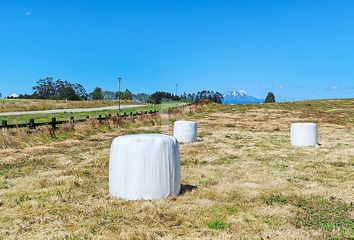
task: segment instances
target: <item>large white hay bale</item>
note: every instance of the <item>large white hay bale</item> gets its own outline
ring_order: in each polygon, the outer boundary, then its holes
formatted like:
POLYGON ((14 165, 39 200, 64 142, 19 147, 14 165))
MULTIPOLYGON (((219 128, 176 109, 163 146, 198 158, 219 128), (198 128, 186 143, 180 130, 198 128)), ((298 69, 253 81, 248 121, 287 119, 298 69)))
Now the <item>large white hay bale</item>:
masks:
POLYGON ((291 126, 291 134, 290 132, 291 138, 291 145, 296 146, 302 147, 313 146, 311 147, 317 146, 318 142, 317 137, 317 124, 315 123, 292 123, 291 126))
POLYGON ((188 143, 195 142, 197 139, 197 123, 192 121, 188 121, 180 120, 179 121, 175 121, 174 126, 174 137, 180 142, 188 143))
POLYGON ((142 199, 146 200, 178 195, 180 191, 181 183, 179 146, 177 141, 174 137, 160 134, 138 134, 136 135, 128 135, 115 138, 112 143, 110 152, 109 173, 109 191, 111 195, 128 200, 135 200, 142 199))

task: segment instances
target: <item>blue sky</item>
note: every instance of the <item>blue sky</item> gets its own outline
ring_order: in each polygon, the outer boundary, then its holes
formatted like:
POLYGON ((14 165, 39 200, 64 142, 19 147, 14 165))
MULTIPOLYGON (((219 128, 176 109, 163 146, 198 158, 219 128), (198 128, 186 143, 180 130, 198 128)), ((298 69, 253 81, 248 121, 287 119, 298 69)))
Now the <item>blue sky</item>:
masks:
POLYGON ((122 86, 134 92, 152 92, 156 90, 174 91, 176 82, 179 86, 179 92, 193 92, 204 89, 208 89, 223 92, 235 89, 243 89, 249 94, 263 99, 268 91, 273 91, 278 99, 284 101, 288 100, 354 97, 354 1, 305 0, 293 1, 224 1, 220 0, 138 1, 99 0, 93 1, 63 0, 59 1, 27 0, 0 0, 0 92, 6 95, 13 93, 31 93, 31 88, 38 79, 49 76, 83 84, 89 92, 96 86, 109 90, 117 90, 117 76, 123 77, 122 86))

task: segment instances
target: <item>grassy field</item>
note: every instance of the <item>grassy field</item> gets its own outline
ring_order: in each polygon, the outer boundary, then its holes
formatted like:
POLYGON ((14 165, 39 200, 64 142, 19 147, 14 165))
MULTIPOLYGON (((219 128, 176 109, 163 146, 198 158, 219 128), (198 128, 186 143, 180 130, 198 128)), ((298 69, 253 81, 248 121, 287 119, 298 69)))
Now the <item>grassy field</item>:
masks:
MULTIPOLYGON (((105 116, 103 115, 110 114, 115 115, 118 113, 123 114, 125 111, 128 115, 131 112, 136 113, 134 112, 141 111, 160 110, 162 105, 150 105, 148 106, 134 107, 117 110, 105 110, 85 112, 77 112, 73 113, 69 112, 62 113, 34 114, 27 115, 5 116, 0 116, 0 122, 3 120, 7 120, 9 124, 28 123, 30 118, 35 119, 35 122, 50 122, 52 118, 56 116, 57 120, 68 120, 72 115, 77 119, 84 119, 88 116, 97 118, 100 115, 105 116)), ((181 103, 167 103, 163 104, 163 108, 176 106, 181 103)))
MULTIPOLYGON (((111 106, 118 105, 118 100, 108 100, 86 101, 75 101, 55 100, 51 100, 29 99, 0 99, 0 112, 28 111, 46 110, 57 109, 80 108, 89 108, 98 107, 111 106)), ((139 103, 131 101, 122 101, 122 104, 139 104, 139 103)))
POLYGON ((114 122, 103 125, 92 123, 76 125, 74 129, 63 127, 57 134, 46 134, 46 130, 24 137, 26 133, 0 132, 0 188, 0 239, 206 239, 354 239, 354 188, 354 110, 354 99, 321 101, 235 106, 226 106, 211 104, 200 106, 192 106, 168 119, 164 115, 162 121, 155 117, 143 118, 117 126, 114 122), (108 193, 108 164, 110 143, 115 136, 132 133, 161 132, 171 134, 174 117, 194 120, 199 123, 199 140, 192 144, 181 144, 182 193, 177 197, 153 201, 125 201, 110 197, 108 193), (297 148, 289 146, 289 128, 292 121, 314 121, 318 123, 320 148, 297 148), (24 144, 14 141, 22 136, 24 144))

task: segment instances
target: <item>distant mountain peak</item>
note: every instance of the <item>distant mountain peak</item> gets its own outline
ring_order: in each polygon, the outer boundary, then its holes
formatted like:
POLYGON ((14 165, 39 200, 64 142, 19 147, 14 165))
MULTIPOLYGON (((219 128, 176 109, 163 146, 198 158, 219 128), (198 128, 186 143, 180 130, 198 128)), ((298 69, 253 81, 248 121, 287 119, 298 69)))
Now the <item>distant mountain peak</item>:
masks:
POLYGON ((246 91, 245 91, 241 89, 242 90, 237 90, 229 91, 223 94, 224 98, 226 96, 236 96, 234 97, 239 96, 246 96, 246 91))
POLYGON ((223 104, 245 104, 260 103, 264 101, 248 95, 247 95, 246 91, 242 90, 231 90, 233 91, 229 91, 223 94, 224 99, 223 100, 223 104))

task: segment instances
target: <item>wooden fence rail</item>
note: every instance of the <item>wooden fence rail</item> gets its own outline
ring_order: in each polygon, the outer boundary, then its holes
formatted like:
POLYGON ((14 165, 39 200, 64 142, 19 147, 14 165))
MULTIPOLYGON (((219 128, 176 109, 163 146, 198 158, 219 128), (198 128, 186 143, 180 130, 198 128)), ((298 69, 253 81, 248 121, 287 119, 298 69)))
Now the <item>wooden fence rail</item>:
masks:
MULTIPOLYGON (((69 120, 57 120, 56 117, 52 117, 51 121, 47 122, 35 122, 35 119, 30 119, 28 123, 26 123, 8 124, 8 120, 3 120, 1 124, 1 129, 21 128, 25 128, 34 129, 39 126, 43 126, 45 125, 52 126, 54 130, 55 129, 57 128, 57 125, 68 123, 72 123, 73 124, 76 122, 84 122, 91 119, 95 119, 99 121, 101 123, 111 118, 112 118, 112 114, 108 114, 103 116, 99 115, 98 117, 94 117, 86 116, 86 118, 82 119, 76 119, 72 115, 69 120)), ((158 110, 149 110, 151 111, 129 112, 131 113, 124 112, 121 116, 118 112, 115 116, 125 118, 129 116, 133 117, 141 115, 146 115, 155 114, 159 112, 158 110)), ((169 112, 170 111, 174 109, 187 106, 192 104, 186 104, 176 107, 169 108, 169 112)))

